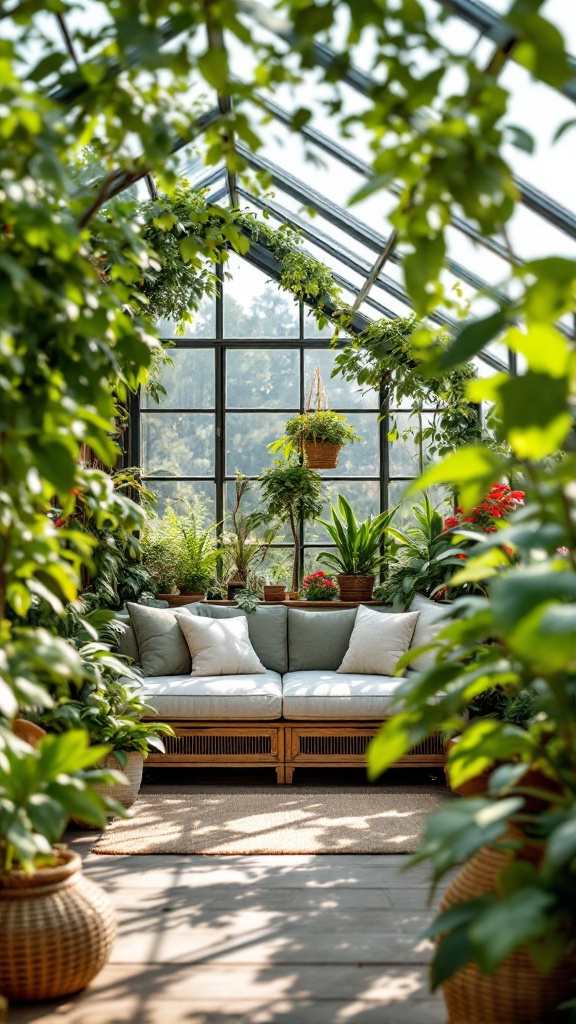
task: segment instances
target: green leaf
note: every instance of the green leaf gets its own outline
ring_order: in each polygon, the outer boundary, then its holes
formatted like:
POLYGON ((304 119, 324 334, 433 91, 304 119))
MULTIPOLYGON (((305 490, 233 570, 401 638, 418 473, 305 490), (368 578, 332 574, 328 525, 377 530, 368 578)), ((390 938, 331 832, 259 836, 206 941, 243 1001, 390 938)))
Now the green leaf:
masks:
POLYGON ((472 924, 469 930, 469 937, 473 947, 475 959, 484 973, 488 974, 493 973, 504 959, 517 948, 524 946, 530 941, 556 929, 558 921, 556 898, 542 889, 523 887, 508 898, 500 901, 488 908, 472 924))
POLYGON ((567 819, 558 826, 552 833, 547 842, 545 859, 548 867, 555 870, 574 860, 576 856, 576 814, 573 810, 567 819))
POLYGON ((409 495, 417 493, 421 489, 428 488, 439 483, 452 483, 458 486, 461 504, 466 508, 471 508, 477 504, 495 481, 505 474, 506 461, 487 447, 473 446, 463 448, 451 453, 440 462, 429 467, 418 480, 411 485, 408 491, 409 495))
POLYGON ((506 315, 500 308, 497 312, 483 319, 470 322, 461 329, 449 349, 440 356, 439 363, 440 368, 444 370, 451 369, 469 360, 483 349, 487 343, 497 336, 504 328, 506 324, 506 315))

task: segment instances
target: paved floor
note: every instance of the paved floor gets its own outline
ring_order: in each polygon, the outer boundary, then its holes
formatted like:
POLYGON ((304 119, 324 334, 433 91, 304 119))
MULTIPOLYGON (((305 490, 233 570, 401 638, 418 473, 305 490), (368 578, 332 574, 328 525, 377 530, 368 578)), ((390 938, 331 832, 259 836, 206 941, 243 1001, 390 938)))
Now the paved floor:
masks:
POLYGON ((123 1024, 130 1021, 140 1024, 443 1024, 446 1018, 441 998, 430 996, 426 979, 431 945, 418 937, 430 917, 426 866, 401 872, 408 858, 400 855, 196 856, 99 856, 88 853, 94 836, 70 835, 70 843, 85 854, 85 873, 109 891, 117 909, 119 932, 111 961, 84 993, 55 1003, 11 1008, 8 1020, 14 1024, 123 1024))

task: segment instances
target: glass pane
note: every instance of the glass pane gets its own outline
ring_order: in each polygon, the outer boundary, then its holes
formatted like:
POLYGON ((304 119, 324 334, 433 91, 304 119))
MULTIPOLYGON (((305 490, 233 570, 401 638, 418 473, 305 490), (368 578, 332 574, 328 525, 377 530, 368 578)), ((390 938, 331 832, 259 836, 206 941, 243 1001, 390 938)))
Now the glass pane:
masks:
MULTIPOLYGON (((184 330, 177 336, 209 339, 214 338, 216 334, 216 320, 215 315, 216 301, 213 296, 204 296, 200 303, 198 311, 194 315, 193 322, 185 325, 184 330)), ((161 319, 156 325, 161 338, 176 338, 176 323, 171 320, 161 319)))
MULTIPOLYGON (((258 482, 251 482, 250 490, 243 496, 240 509, 241 513, 248 514, 257 510, 261 510, 262 504, 258 482)), ((227 481, 225 486, 226 502, 226 511, 227 515, 226 526, 226 530, 232 530, 232 525, 230 517, 231 513, 235 507, 236 497, 235 485, 234 481, 227 481)), ((287 526, 279 529, 275 537, 275 542, 282 542, 290 540, 289 530, 287 526)), ((260 536, 265 529, 264 525, 260 530, 256 531, 256 535, 260 536)))
POLYGON ((317 561, 317 556, 323 551, 335 551, 334 547, 325 546, 323 547, 319 546, 317 547, 307 547, 304 551, 304 577, 319 570, 323 571, 329 576, 333 575, 329 567, 323 565, 317 561))
POLYGON ((177 513, 184 510, 184 503, 179 499, 186 499, 190 501, 200 499, 205 506, 207 519, 213 522, 216 514, 215 485, 210 482, 170 481, 152 481, 147 484, 148 489, 157 495, 157 503, 154 510, 160 515, 165 513, 168 499, 177 513))
POLYGON ((355 382, 348 382, 341 376, 331 377, 337 350, 331 349, 314 349, 305 351, 304 361, 305 369, 305 395, 307 395, 317 366, 321 367, 320 372, 327 389, 330 408, 336 411, 340 409, 379 409, 379 395, 372 390, 361 390, 355 382))
POLYGON ((300 406, 300 377, 299 352, 295 349, 282 350, 250 349, 228 349, 226 353, 226 403, 229 408, 274 409, 278 408, 299 410, 300 406))
MULTIPOLYGON (((419 416, 406 413, 392 413, 390 417, 390 428, 398 430, 399 437, 389 443, 389 464, 391 477, 399 476, 410 477, 418 476, 422 469, 421 451, 416 436, 421 430, 419 416)), ((421 417, 422 430, 431 424, 434 414, 423 413, 421 417)), ((424 463, 426 460, 424 453, 424 463)))
MULTIPOLYGON (((355 481, 335 480, 326 483, 323 488, 323 495, 327 498, 320 518, 331 520, 330 509, 331 504, 337 505, 338 494, 344 495, 350 503, 358 520, 362 521, 379 513, 380 509, 380 484, 378 480, 355 481)), ((320 523, 316 522, 305 525, 305 543, 326 542, 329 538, 328 533, 320 523)))
POLYGON ((379 475, 379 432, 378 417, 376 413, 352 413, 346 417, 350 424, 363 439, 364 443, 355 443, 346 445, 339 454, 338 467, 334 470, 326 471, 326 477, 359 476, 375 477, 379 475))
POLYGON ((226 435, 227 441, 226 464, 226 474, 232 476, 237 470, 249 477, 257 476, 264 467, 272 464, 274 456, 267 451, 267 445, 284 435, 286 420, 285 414, 241 413, 229 413, 226 417, 226 435))
POLYGON ((214 455, 215 443, 214 416, 205 414, 197 414, 145 413, 141 419, 142 447, 142 463, 143 475, 172 477, 177 476, 214 476, 214 455))
POLYGON ((293 549, 290 545, 286 547, 270 547, 263 560, 255 570, 249 574, 249 585, 259 593, 264 585, 271 584, 284 584, 288 590, 291 586, 293 563, 293 549))
POLYGON ((299 304, 294 298, 280 291, 278 285, 267 280, 261 272, 233 253, 225 266, 225 272, 232 275, 226 278, 224 285, 224 335, 228 338, 299 338, 299 304))
MULTIPOLYGON (((163 366, 161 378, 167 394, 157 403, 163 408, 186 409, 210 409, 215 407, 214 354, 213 349, 181 349, 175 348, 168 351, 174 366, 163 366)), ((156 408, 157 404, 147 393, 142 392, 142 408, 156 408)))
MULTIPOLYGON (((420 491, 406 498, 406 490, 411 485, 411 481, 391 481, 389 485, 389 496, 388 505, 390 509, 400 503, 400 507, 394 519, 394 523, 399 526, 415 525, 411 510, 413 505, 422 503, 424 493, 420 491)), ((427 493, 437 511, 444 516, 449 515, 452 504, 452 500, 444 485, 437 485, 428 489, 427 493)))

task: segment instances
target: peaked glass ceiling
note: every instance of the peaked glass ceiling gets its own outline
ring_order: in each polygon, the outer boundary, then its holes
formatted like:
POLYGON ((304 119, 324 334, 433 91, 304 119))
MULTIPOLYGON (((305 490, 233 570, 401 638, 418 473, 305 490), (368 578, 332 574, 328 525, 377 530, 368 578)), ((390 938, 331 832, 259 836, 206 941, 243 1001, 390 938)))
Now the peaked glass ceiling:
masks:
MULTIPOLYGON (((261 96, 262 109, 246 103, 246 113, 258 123, 263 144, 256 153, 237 145, 248 167, 236 180, 238 204, 249 211, 269 210, 272 224, 287 223, 301 230, 304 248, 330 267, 343 290, 344 301, 353 301, 392 232, 388 217, 395 203, 393 186, 349 207, 349 201, 370 175, 370 135, 357 121, 344 141, 326 106, 332 96, 330 87, 320 82, 318 72, 312 69, 303 84, 279 86, 273 99, 261 96), (300 105, 312 109, 312 118, 300 132, 291 131, 290 119, 300 105), (273 185, 262 190, 256 182, 264 172, 273 185)), ((536 80, 511 58, 503 69, 500 81, 512 93, 506 122, 529 132, 536 142, 532 155, 508 144, 503 152, 513 171, 522 198, 503 237, 482 238, 466 218, 455 216, 447 233, 448 255, 444 278, 447 291, 458 288, 475 316, 487 315, 506 292, 509 264, 552 254, 576 257, 576 203, 574 193, 574 133, 569 131, 557 142, 552 141, 559 126, 575 116, 576 78, 562 93, 536 80)), ((425 0, 424 7, 432 14, 443 12, 446 19, 434 30, 455 52, 472 53, 481 67, 494 51, 494 40, 509 32, 500 19, 509 7, 508 0, 425 0)), ((370 317, 409 315, 410 307, 402 283, 402 246, 398 247, 377 278, 361 311, 370 317)), ((376 50, 369 38, 352 51, 357 64, 339 87, 345 113, 354 114, 366 109, 370 77, 362 68, 370 67, 376 50)), ((203 165, 201 143, 182 151, 182 171, 195 186, 209 185, 212 201, 231 200, 224 167, 208 170, 203 165)), ((281 46, 282 24, 271 3, 245 3, 252 34, 281 46), (270 31, 270 14, 279 32, 270 31)), ((554 21, 576 50, 576 22, 570 23, 566 0, 546 0, 541 13, 554 21)), ((231 64, 237 79, 247 78, 254 56, 236 40, 230 47, 231 64)), ((496 341, 484 352, 485 364, 508 369, 509 356, 496 341)), ((440 310, 433 319, 450 326, 453 316, 440 310)), ((573 332, 569 317, 562 324, 566 333, 573 332)), ((323 44, 316 47, 321 59, 323 44)))

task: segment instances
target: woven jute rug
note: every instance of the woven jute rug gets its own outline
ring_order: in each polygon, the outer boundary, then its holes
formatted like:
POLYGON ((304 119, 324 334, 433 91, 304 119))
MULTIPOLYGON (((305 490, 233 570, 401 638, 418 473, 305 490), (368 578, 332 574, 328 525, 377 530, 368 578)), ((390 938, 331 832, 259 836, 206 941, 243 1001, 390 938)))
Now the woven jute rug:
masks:
POLYGON ((114 821, 94 845, 93 852, 100 854, 202 854, 211 855, 266 854, 415 853, 429 813, 445 804, 452 796, 442 788, 410 786, 389 787, 335 787, 299 789, 291 786, 250 788, 189 786, 178 792, 147 792, 133 805, 131 819, 114 821))

